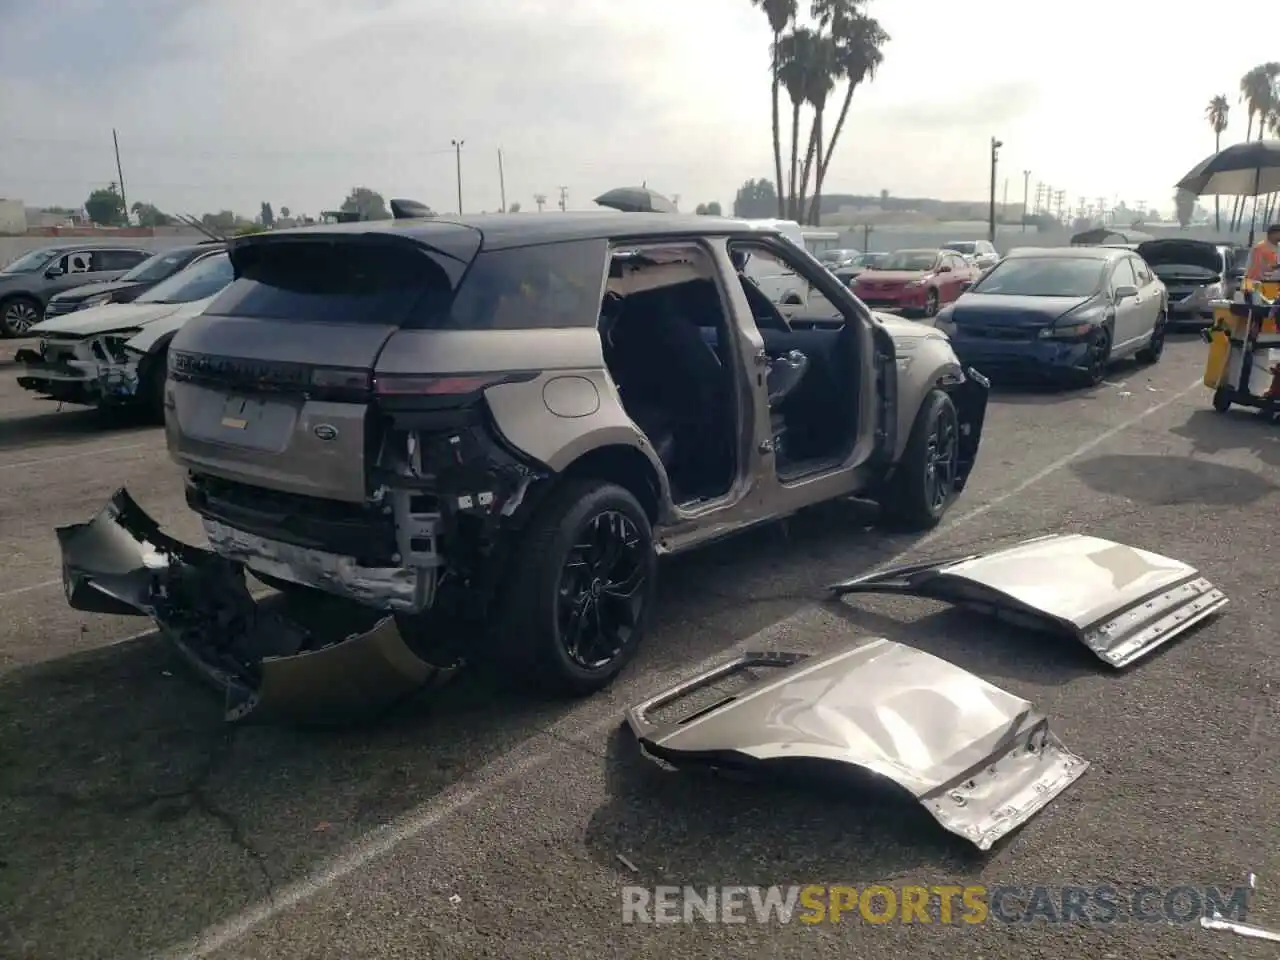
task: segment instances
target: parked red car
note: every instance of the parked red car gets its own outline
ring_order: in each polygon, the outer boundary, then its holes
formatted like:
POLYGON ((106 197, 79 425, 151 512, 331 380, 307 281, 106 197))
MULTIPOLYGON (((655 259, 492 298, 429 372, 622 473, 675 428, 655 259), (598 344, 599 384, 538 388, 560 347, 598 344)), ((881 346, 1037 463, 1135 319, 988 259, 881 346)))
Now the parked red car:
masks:
POLYGON ((980 272, 963 256, 953 251, 936 249, 907 249, 889 254, 874 267, 863 272, 854 280, 853 293, 871 308, 890 308, 933 317, 942 306, 954 301, 979 278, 980 272))

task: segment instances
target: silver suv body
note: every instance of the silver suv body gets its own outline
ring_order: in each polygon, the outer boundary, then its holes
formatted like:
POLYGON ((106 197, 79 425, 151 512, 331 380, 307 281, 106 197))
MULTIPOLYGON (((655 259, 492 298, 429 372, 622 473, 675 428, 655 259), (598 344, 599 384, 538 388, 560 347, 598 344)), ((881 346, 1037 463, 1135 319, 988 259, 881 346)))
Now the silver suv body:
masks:
MULTIPOLYGON (((976 456, 987 399, 986 380, 961 368, 944 334, 871 311, 814 258, 773 230, 734 220, 661 214, 525 215, 340 224, 244 237, 229 244, 237 279, 172 339, 165 403, 168 450, 188 472, 187 495, 219 559, 284 590, 321 590, 393 617, 403 639, 421 658, 497 659, 546 687, 584 693, 608 683, 635 651, 653 602, 657 555, 676 553, 820 502, 855 495, 879 501, 886 522, 920 530, 935 525, 964 485, 976 456), (823 294, 826 315, 784 317, 742 269, 756 257, 782 262, 823 294)), ((93 558, 71 556, 64 541, 69 597, 96 577, 93 558)), ((108 515, 154 546, 149 526, 127 505, 108 515)), ((197 550, 182 547, 171 556, 189 566, 197 550)), ((122 596, 117 557, 113 596, 122 596)))

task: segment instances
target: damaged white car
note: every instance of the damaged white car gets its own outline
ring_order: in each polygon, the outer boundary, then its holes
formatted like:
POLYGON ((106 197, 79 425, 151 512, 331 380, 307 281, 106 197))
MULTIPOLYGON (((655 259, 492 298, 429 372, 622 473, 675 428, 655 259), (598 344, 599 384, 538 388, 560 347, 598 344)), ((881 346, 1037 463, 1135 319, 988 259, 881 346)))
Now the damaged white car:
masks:
POLYGON ((40 338, 35 349, 23 348, 14 357, 20 368, 18 385, 48 400, 95 407, 142 406, 158 417, 163 416, 163 397, 169 341, 186 322, 201 313, 234 276, 228 255, 220 252, 202 258, 127 304, 105 304, 44 321, 31 327, 31 333, 40 338))

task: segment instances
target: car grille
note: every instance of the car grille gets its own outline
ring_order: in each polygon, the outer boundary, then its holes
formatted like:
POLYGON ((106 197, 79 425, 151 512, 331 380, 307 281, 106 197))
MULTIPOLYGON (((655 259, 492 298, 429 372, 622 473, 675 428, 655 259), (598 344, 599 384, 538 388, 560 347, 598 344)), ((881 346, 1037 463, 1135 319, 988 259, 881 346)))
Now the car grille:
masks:
POLYGON ((1036 335, 1036 328, 1006 327, 988 327, 963 325, 956 328, 961 336, 965 338, 992 340, 1007 342, 1027 342, 1033 340, 1036 335))

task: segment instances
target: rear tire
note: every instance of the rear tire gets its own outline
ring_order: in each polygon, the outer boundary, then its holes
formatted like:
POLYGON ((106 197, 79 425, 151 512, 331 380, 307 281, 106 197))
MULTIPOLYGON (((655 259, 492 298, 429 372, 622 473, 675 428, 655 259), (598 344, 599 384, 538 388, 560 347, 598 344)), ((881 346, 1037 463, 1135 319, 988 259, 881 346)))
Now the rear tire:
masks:
POLYGON ((939 292, 935 289, 930 289, 926 294, 924 313, 925 318, 932 318, 937 315, 939 308, 939 292))
POLYGON ((1214 392, 1212 400, 1213 409, 1217 412, 1222 413, 1226 413, 1231 407, 1233 403, 1232 393, 1229 389, 1222 387, 1218 387, 1214 392))
POLYGON ((1136 359, 1140 362, 1146 364, 1154 364, 1159 362, 1163 354, 1168 324, 1167 314, 1162 313, 1157 319, 1151 338, 1147 346, 1136 353, 1136 359))
POLYGON ((917 415, 904 453, 880 497, 881 524, 891 529, 907 532, 927 531, 937 526, 956 495, 955 483, 959 464, 959 418, 951 398, 942 390, 933 390, 926 397, 917 415))
POLYGON ((516 548, 495 622, 498 663, 507 679, 552 695, 583 696, 607 687, 631 660, 642 641, 656 593, 657 562, 649 519, 635 497, 622 487, 597 479, 571 480, 552 493, 531 520, 516 548))

